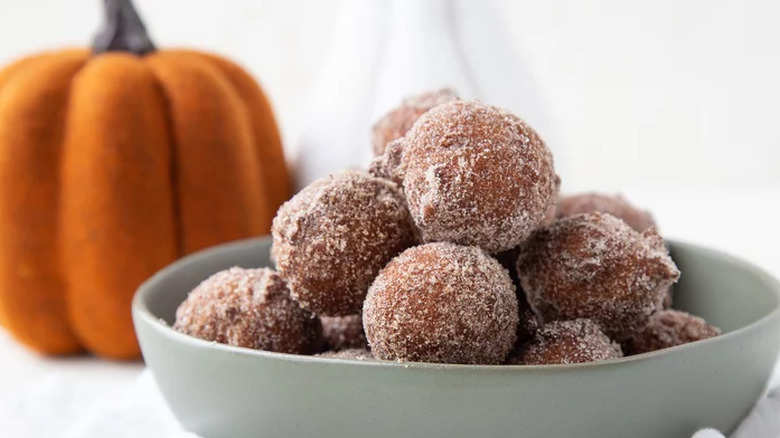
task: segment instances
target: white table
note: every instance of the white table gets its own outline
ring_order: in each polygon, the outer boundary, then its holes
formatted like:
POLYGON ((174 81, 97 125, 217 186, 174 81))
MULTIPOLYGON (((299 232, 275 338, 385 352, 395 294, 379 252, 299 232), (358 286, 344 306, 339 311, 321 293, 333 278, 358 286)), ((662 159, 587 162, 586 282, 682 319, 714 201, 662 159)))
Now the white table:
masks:
POLYGON ((71 356, 62 358, 46 358, 30 351, 13 340, 7 332, 0 330, 0 389, 0 398, 11 396, 45 376, 56 373, 69 378, 98 381, 121 388, 135 380, 144 368, 143 362, 139 360, 130 362, 115 362, 102 360, 86 355, 71 356))
MULTIPOLYGON (((643 206, 652 211, 664 236, 707 245, 733 254, 755 263, 780 278, 780 256, 777 252, 780 245, 780 225, 777 220, 780 209, 780 186, 728 188, 708 187, 636 187, 625 190, 626 194, 635 204, 643 206)), ((121 390, 133 382, 143 369, 143 362, 110 362, 86 356, 59 358, 45 358, 30 352, 16 344, 5 332, 0 332, 0 401, 17 393, 48 375, 54 373, 74 379, 100 383, 110 389, 121 390)))

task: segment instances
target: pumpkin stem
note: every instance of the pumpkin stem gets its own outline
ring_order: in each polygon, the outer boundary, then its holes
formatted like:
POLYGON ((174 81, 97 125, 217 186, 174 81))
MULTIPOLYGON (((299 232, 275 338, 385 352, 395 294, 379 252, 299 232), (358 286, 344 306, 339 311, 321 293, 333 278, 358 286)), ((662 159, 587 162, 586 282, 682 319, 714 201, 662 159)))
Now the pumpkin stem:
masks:
POLYGON ((150 39, 145 27, 131 0, 104 0, 105 10, 105 22, 93 41, 93 53, 98 54, 113 51, 125 51, 141 56, 157 49, 150 39))

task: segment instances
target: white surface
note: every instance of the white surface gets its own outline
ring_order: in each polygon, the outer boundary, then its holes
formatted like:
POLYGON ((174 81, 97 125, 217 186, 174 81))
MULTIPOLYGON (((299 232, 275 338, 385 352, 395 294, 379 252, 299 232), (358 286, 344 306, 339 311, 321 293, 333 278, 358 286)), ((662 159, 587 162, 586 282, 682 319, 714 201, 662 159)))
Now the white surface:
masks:
POLYGON ((92 382, 75 382, 58 374, 50 376, 29 388, 22 396, 10 402, 0 402, 0 426, 4 437, 25 438, 187 438, 196 436, 182 430, 162 398, 150 374, 146 372, 134 379, 131 386, 116 390, 96 385, 92 382))
MULTIPOLYGON (((780 13, 780 2, 769 0, 707 0, 626 2, 621 0, 553 0, 541 2, 502 0, 457 0, 461 11, 478 4, 494 5, 504 32, 527 72, 513 84, 508 77, 488 85, 495 88, 524 87, 537 90, 554 127, 541 134, 555 139, 554 149, 565 150, 573 164, 564 176, 564 188, 571 191, 589 188, 615 189, 647 182, 681 182, 734 183, 780 181, 780 125, 775 121, 780 111, 780 28, 775 22, 780 13)), ((339 2, 307 0, 232 0, 224 3, 207 0, 136 0, 158 46, 195 46, 227 54, 244 64, 263 81, 280 115, 287 143, 293 141, 304 122, 301 117, 334 33, 339 2)), ((100 1, 0 0, 0 63, 42 48, 87 44, 98 24, 100 1)), ((474 40, 474 29, 462 22, 456 29, 467 43, 474 40)), ((491 47, 479 47, 485 54, 495 50, 491 47)))
MULTIPOLYGON (((79 386, 69 380, 54 376, 36 385, 27 392, 24 397, 11 403, 0 403, 0 422, 3 426, 2 431, 15 438, 186 438, 198 438, 194 434, 184 431, 178 423, 165 403, 151 374, 145 371, 135 382, 133 386, 116 394, 79 386)), ((776 415, 780 408, 780 391, 774 390, 759 401, 754 409, 734 433, 731 438, 777 438, 780 434, 780 418, 776 415)), ((713 429, 704 429, 694 434, 693 438, 724 438, 721 433, 713 429)))
POLYGON ((135 380, 144 368, 142 361, 124 362, 115 362, 99 360, 87 355, 82 355, 59 358, 47 358, 34 353, 14 341, 4 329, 0 328, 0 401, 11 399, 16 397, 30 386, 50 375, 56 374, 75 382, 91 382, 108 387, 123 388, 135 380))

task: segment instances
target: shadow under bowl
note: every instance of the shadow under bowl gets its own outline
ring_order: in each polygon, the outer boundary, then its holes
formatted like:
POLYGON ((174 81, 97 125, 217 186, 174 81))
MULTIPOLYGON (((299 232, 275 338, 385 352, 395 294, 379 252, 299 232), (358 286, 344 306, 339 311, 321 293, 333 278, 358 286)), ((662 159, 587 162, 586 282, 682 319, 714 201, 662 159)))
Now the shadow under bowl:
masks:
POLYGON ((176 309, 193 287, 215 272, 232 266, 251 267, 273 266, 269 258, 270 238, 260 238, 218 246, 189 256, 160 271, 140 287, 133 301, 133 316, 143 355, 172 411, 185 428, 205 438, 284 437, 436 437, 459 438, 518 436, 530 438, 574 437, 688 437, 700 427, 712 427, 730 433, 748 413, 765 388, 780 348, 780 283, 761 270, 734 257, 691 244, 670 242, 671 253, 683 274, 675 290, 675 307, 699 315, 724 331, 722 336, 651 353, 591 364, 540 366, 485 366, 341 360, 265 352, 214 343, 181 334, 171 328, 176 309))

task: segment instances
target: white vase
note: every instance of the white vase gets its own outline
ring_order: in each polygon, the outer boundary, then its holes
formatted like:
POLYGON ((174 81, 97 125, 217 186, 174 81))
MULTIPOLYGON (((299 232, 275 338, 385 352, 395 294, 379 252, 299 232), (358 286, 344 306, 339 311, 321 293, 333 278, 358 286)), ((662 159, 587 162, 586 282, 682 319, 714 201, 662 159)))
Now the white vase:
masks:
POLYGON ((484 99, 479 93, 471 71, 459 45, 454 28, 453 17, 455 12, 453 0, 393 0, 391 4, 386 27, 387 35, 384 46, 374 96, 372 119, 377 120, 387 112, 398 105, 403 97, 442 87, 451 87, 464 99, 484 99))
MULTIPOLYGON (((372 124, 388 111, 398 105, 403 97, 436 88, 451 87, 464 99, 477 99, 513 110, 535 126, 552 127, 530 77, 516 58, 512 45, 503 34, 490 1, 415 0, 344 0, 332 46, 316 82, 302 126, 291 153, 297 188, 301 188, 313 180, 344 168, 364 168, 372 158, 370 139, 372 124)), ((542 136, 549 141, 551 137, 542 131, 542 136)))
POLYGON ((368 152, 361 149, 369 149, 366 131, 370 125, 370 112, 379 64, 379 49, 384 45, 386 12, 390 0, 344 0, 330 51, 317 78, 304 116, 303 127, 289 153, 296 189, 300 189, 315 179, 344 168, 362 167, 368 152))

